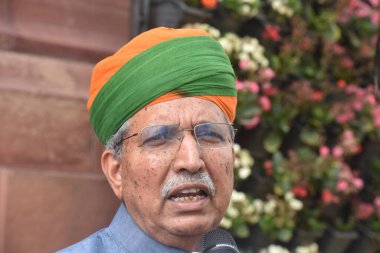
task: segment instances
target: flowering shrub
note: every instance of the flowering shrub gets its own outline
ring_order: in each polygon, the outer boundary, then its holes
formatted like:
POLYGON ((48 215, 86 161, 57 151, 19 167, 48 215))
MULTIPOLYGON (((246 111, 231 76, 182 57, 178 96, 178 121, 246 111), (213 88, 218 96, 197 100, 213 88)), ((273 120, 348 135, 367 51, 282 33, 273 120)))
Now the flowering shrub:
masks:
POLYGON ((375 232, 380 233, 380 196, 379 196, 374 199, 373 203, 368 203, 362 202, 357 205, 356 214, 356 218, 361 221, 364 225, 368 226, 371 230, 375 232))
POLYGON ((242 192, 237 192, 235 189, 232 194, 230 204, 220 225, 225 228, 231 230, 235 236, 243 238, 249 236, 249 225, 253 225, 258 224, 262 230, 266 232, 271 238, 285 241, 289 241, 293 234, 295 223, 294 219, 297 214, 303 207, 302 202, 294 197, 294 195, 290 192, 281 197, 274 195, 267 196, 266 200, 254 199, 254 200, 248 195, 242 192))
POLYGON ((241 19, 247 18, 251 18, 257 15, 261 4, 261 0, 205 0, 186 0, 186 3, 190 5, 199 7, 211 10, 211 9, 215 9, 218 3, 229 11, 231 15, 231 17, 241 19))
POLYGON ((240 237, 248 236, 250 226, 257 224, 268 234, 283 241, 288 241, 296 228, 312 231, 322 230, 327 224, 341 230, 353 230, 358 222, 375 231, 380 231, 379 212, 380 174, 380 94, 378 87, 379 76, 375 76, 375 68, 380 73, 379 59, 375 59, 376 48, 380 48, 378 38, 380 0, 333 0, 315 1, 287 0, 245 0, 220 0, 214 7, 214 20, 209 20, 215 27, 205 24, 193 24, 206 30, 221 43, 232 63, 237 77, 238 102, 236 120, 243 137, 236 139, 244 147, 250 147, 250 142, 257 144, 250 151, 256 163, 246 163, 255 166, 253 171, 240 164, 239 157, 236 163, 236 173, 238 196, 244 196, 244 201, 231 200, 230 210, 221 224, 240 237), (263 196, 254 199, 249 186, 261 181, 271 186, 263 196), (230 15, 221 17, 227 20, 239 20, 240 26, 225 26, 225 20, 218 19, 222 12, 230 15), (293 210, 289 201, 289 193, 299 206, 293 210), (250 140, 243 134, 260 133, 250 140), (264 212, 272 206, 276 206, 271 212, 264 212))
MULTIPOLYGON (((316 243, 312 243, 312 244, 304 246, 298 246, 292 253, 317 253, 319 252, 318 250, 318 246, 316 243)), ((289 250, 278 245, 271 245, 267 247, 269 248, 261 249, 259 253, 291 253, 290 251, 289 250)))
POLYGON ((238 181, 247 179, 251 174, 252 167, 254 163, 254 161, 250 154, 248 150, 244 149, 241 149, 240 145, 236 144, 235 143, 233 147, 235 156, 234 165, 235 173, 236 177, 235 178, 235 182, 239 182, 238 181))

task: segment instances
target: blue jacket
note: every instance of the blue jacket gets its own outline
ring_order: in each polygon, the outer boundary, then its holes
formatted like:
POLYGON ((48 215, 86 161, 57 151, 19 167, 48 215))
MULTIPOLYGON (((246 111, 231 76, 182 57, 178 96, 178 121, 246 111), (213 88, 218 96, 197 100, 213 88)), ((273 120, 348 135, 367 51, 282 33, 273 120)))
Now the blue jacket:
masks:
POLYGON ((149 236, 138 227, 129 214, 123 203, 122 203, 119 208, 109 227, 103 229, 95 233, 81 241, 65 249, 59 251, 56 253, 184 253, 184 251, 176 248, 172 248, 162 244, 149 236))

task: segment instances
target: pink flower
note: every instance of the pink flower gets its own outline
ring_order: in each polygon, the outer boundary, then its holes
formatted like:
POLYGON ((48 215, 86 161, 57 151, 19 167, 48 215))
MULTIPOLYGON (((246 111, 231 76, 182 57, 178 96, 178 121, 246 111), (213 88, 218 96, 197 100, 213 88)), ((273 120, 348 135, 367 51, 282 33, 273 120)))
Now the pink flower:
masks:
POLYGON ((352 103, 353 108, 357 111, 358 111, 362 110, 364 105, 363 104, 364 101, 359 98, 360 99, 355 99, 352 103))
POLYGON ((251 81, 248 81, 247 84, 248 88, 251 92, 252 93, 258 93, 260 89, 259 85, 255 82, 251 81))
POLYGON ((354 64, 353 60, 349 57, 343 57, 340 61, 341 66, 344 68, 348 69, 352 69, 352 68, 354 64))
POLYGON ((348 164, 344 163, 343 162, 343 167, 341 171, 340 172, 339 178, 344 179, 351 180, 352 176, 353 177, 351 169, 348 164))
POLYGON ((262 35, 265 40, 278 41, 282 38, 281 37, 279 33, 279 26, 275 25, 265 25, 264 30, 262 35))
POLYGON ((342 138, 346 139, 345 138, 352 140, 355 137, 353 131, 350 129, 345 129, 342 134, 342 138))
POLYGON ((270 160, 266 160, 264 163, 264 167, 267 168, 272 168, 273 165, 271 161, 270 160))
POLYGON ((380 210, 380 196, 376 197, 374 200, 374 204, 377 209, 380 210))
POLYGON ((272 68, 266 67, 268 68, 260 68, 259 73, 260 78, 262 78, 266 80, 270 80, 274 78, 276 74, 275 73, 272 68))
POLYGON ((245 125, 244 124, 245 128, 249 129, 253 129, 254 128, 260 123, 261 119, 262 118, 258 115, 254 115, 252 119, 246 124, 245 125))
POLYGON ((336 117, 336 121, 340 124, 343 124, 353 120, 355 117, 354 113, 351 111, 347 109, 342 113, 340 114, 336 117))
POLYGON ((374 203, 376 210, 377 215, 379 220, 380 220, 380 198, 379 196, 375 198, 374 203))
POLYGON ((371 204, 367 203, 359 203, 359 204, 357 208, 355 216, 360 220, 365 220, 369 218, 374 212, 374 208, 371 204))
MULTIPOLYGON (((332 47, 332 50, 334 54, 338 55, 342 55, 345 51, 344 47, 339 44, 335 43, 334 43, 332 47)), ((346 82, 344 80, 340 80, 337 82, 342 81, 346 82)))
POLYGON ((372 12, 370 8, 366 6, 364 6, 359 9, 357 9, 357 11, 355 13, 357 17, 362 18, 371 16, 371 14, 372 12))
POLYGON ((371 22, 373 25, 377 25, 379 24, 380 16, 378 11, 376 11, 372 13, 371 18, 371 22))
POLYGON ((264 111, 269 111, 271 108, 271 103, 268 97, 266 96, 260 96, 259 98, 259 102, 264 111))
POLYGON ((237 91, 239 91, 243 90, 245 86, 244 83, 238 80, 236 80, 235 84, 236 82, 236 87, 237 91))
POLYGON ((349 84, 346 88, 346 90, 345 90, 347 94, 351 94, 356 92, 358 89, 355 85, 351 84, 349 84))
POLYGON ((321 101, 323 99, 324 95, 325 94, 321 91, 314 91, 311 95, 311 100, 314 101, 321 101))
POLYGON ((325 157, 329 155, 330 151, 330 149, 326 146, 322 146, 319 148, 319 152, 322 157, 325 157))
POLYGON ((355 136, 353 131, 350 129, 345 129, 340 137, 340 145, 342 148, 345 154, 355 154, 359 151, 358 148, 358 141, 355 136))
POLYGON ((366 98, 366 102, 371 105, 374 106, 376 105, 376 99, 374 95, 372 94, 368 94, 366 98))
POLYGON ((364 184, 362 179, 357 177, 356 176, 353 180, 353 183, 355 187, 359 190, 363 188, 364 184))
POLYGON ((262 89, 264 94, 270 97, 273 96, 274 96, 278 93, 278 89, 276 87, 272 87, 272 84, 270 82, 266 82, 262 84, 262 89))
POLYGON ((333 194, 327 189, 323 189, 322 194, 322 200, 325 204, 338 203, 339 201, 338 197, 333 194))
POLYGON ((348 188, 349 185, 348 185, 347 181, 343 180, 339 180, 337 183, 336 187, 338 191, 342 192, 346 192, 348 188))
POLYGON ((238 64, 240 69, 245 70, 247 70, 249 68, 250 64, 251 63, 247 60, 240 60, 238 64))
POLYGON ((340 79, 337 83, 337 85, 339 88, 343 88, 346 87, 347 84, 346 81, 341 79, 341 81, 340 79))
POLYGON ((292 190, 293 194, 298 198, 304 198, 308 196, 308 191, 306 187, 302 185, 296 185, 298 186, 294 186, 292 190))
POLYGON ((343 153, 343 149, 339 146, 335 146, 332 151, 332 155, 336 158, 338 158, 342 157, 343 153))
POLYGON ((271 161, 267 160, 264 162, 264 165, 265 171, 267 175, 272 175, 273 173, 273 165, 271 161))
POLYGON ((380 127, 380 106, 377 106, 373 108, 372 111, 373 122, 376 127, 380 127))

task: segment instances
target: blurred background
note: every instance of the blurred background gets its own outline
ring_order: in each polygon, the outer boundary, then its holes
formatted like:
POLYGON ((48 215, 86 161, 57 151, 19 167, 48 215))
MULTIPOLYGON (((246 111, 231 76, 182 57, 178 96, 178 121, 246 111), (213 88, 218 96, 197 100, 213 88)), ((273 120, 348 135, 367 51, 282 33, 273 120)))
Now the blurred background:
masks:
POLYGON ((0 0, 0 253, 39 252, 52 252, 80 240, 109 223, 119 205, 101 172, 99 158, 103 149, 90 128, 86 104, 92 68, 97 61, 111 54, 138 33, 156 26, 181 27, 197 27, 206 30, 222 44, 234 67, 239 100, 235 124, 239 130, 235 146, 235 190, 221 226, 233 234, 242 252, 282 253, 335 253, 380 253, 380 111, 378 81, 380 76, 379 35, 380 4, 378 0, 103 0, 91 1, 79 0, 0 0))

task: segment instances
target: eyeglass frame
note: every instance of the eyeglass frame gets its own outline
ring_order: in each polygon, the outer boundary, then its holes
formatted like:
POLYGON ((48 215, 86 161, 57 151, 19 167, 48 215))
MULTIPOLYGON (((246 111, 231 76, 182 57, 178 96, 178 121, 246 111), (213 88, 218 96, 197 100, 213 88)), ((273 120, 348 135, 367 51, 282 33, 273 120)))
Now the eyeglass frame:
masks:
MULTIPOLYGON (((198 139, 195 134, 194 131, 196 127, 200 125, 213 124, 226 125, 232 127, 231 130, 232 130, 231 133, 233 135, 231 139, 232 143, 230 144, 233 144, 238 129, 234 128, 234 126, 233 124, 225 123, 221 123, 208 122, 204 123, 201 123, 197 124, 192 128, 183 128, 178 125, 174 124, 167 124, 149 125, 144 127, 138 132, 130 135, 122 139, 114 145, 116 146, 120 145, 124 141, 136 136, 140 135, 141 137, 141 134, 146 128, 156 126, 178 126, 179 130, 180 128, 181 135, 181 139, 178 140, 182 141, 183 139, 183 132, 186 131, 190 131, 195 139, 197 143, 200 147, 204 148, 206 148, 199 144, 199 143, 198 139)), ((223 148, 223 146, 219 147, 213 147, 216 148, 223 148)), ((142 140, 140 140, 140 143, 142 143, 142 140)), ((142 146, 141 144, 138 146, 142 146)))

